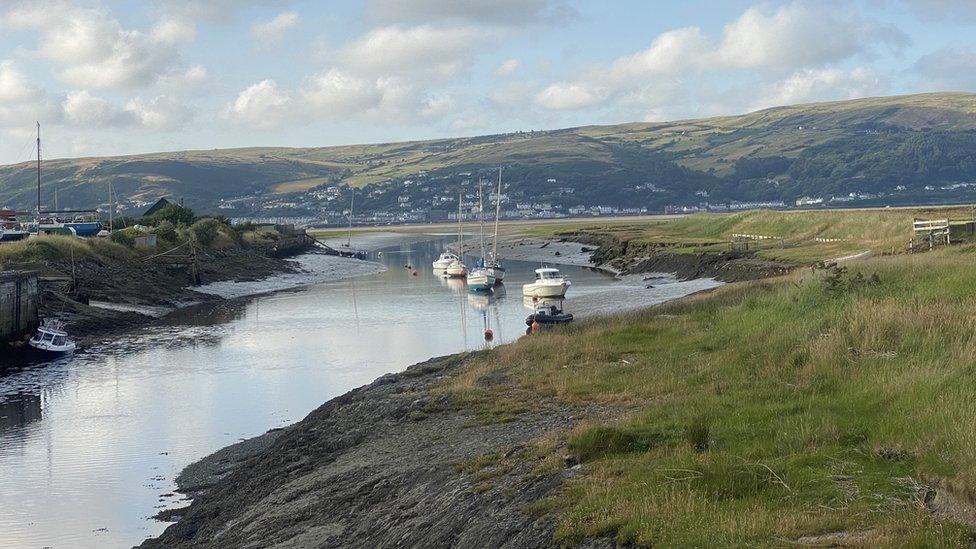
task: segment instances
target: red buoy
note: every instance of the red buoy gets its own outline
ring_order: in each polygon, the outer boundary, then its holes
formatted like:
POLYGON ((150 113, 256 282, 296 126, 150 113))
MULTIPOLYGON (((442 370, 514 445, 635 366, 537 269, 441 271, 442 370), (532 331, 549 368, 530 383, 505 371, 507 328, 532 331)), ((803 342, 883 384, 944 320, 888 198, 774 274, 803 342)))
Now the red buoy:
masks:
POLYGON ((489 328, 490 329, 486 329, 484 333, 484 337, 486 341, 492 341, 494 336, 493 331, 489 328))
POLYGON ((538 333, 541 328, 541 324, 536 321, 533 321, 532 325, 531 323, 531 328, 533 333, 538 333))

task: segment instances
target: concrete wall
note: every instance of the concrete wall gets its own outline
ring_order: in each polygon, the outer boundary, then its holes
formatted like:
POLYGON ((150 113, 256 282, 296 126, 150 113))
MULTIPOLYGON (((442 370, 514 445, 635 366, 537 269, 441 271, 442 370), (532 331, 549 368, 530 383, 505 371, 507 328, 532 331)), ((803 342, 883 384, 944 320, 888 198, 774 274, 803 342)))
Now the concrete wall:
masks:
POLYGON ((37 274, 33 272, 19 271, 2 271, 0 275, 0 342, 12 341, 32 332, 38 326, 38 311, 39 299, 37 274))

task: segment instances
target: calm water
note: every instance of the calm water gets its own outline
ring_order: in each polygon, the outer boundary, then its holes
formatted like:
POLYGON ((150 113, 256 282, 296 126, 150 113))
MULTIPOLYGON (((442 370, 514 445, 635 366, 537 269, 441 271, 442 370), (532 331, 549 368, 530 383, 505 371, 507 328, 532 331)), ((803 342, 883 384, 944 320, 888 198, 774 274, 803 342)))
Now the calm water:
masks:
MULTIPOLYGON (((57 362, 9 367, 0 379, 0 547, 127 547, 158 533, 166 526, 148 518, 162 508, 183 505, 172 481, 184 465, 229 444, 299 420, 325 401, 377 377, 431 357, 484 346, 483 329, 492 327, 497 345, 524 335, 526 310, 519 287, 531 279, 536 263, 508 262, 508 292, 493 298, 468 294, 462 284, 432 276, 430 263, 442 249, 442 242, 428 242, 389 249, 370 258, 388 264, 387 272, 173 315, 166 324, 106 342, 57 362), (404 264, 418 267, 416 277, 404 264)), ((621 283, 601 273, 578 267, 563 267, 573 284, 564 308, 572 313, 614 310, 622 301, 631 305, 655 303, 716 284, 709 281, 655 281, 651 290, 643 282, 621 283)))

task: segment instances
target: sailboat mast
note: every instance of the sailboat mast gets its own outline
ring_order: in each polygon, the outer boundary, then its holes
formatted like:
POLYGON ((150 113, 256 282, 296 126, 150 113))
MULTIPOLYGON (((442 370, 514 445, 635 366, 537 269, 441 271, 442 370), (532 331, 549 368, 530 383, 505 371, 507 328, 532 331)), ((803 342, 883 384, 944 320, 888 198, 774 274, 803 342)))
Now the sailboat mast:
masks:
POLYGON ((36 124, 37 130, 37 139, 36 143, 37 147, 36 175, 37 179, 37 214, 38 228, 39 226, 41 207, 41 146, 40 125, 38 121, 36 124))
POLYGON ((349 225, 347 239, 347 247, 351 247, 351 236, 353 224, 354 203, 355 193, 355 189, 352 187, 350 187, 351 193, 351 202, 349 218, 349 225))
POLYGON ((480 249, 482 261, 484 261, 485 255, 484 223, 483 200, 483 180, 479 177, 479 187, 478 191, 479 205, 479 214, 480 236, 480 249))
POLYGON ((459 227, 458 238, 458 255, 459 259, 463 257, 462 240, 463 239, 462 234, 463 231, 462 226, 461 204, 462 200, 462 192, 463 191, 459 190, 458 207, 458 223, 459 227))
POLYGON ((502 188, 501 176, 502 168, 499 166, 498 188, 496 194, 496 212, 494 228, 494 233, 492 243, 492 259, 497 262, 497 244, 499 223, 500 211, 500 199, 502 188))

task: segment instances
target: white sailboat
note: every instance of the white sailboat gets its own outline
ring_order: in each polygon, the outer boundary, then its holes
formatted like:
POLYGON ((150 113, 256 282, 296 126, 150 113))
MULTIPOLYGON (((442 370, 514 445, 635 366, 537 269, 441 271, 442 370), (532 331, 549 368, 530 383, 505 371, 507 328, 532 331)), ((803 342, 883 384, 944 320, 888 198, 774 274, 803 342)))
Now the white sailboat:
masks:
POLYGON ((501 167, 499 168, 498 185, 496 195, 494 231, 492 242, 492 249, 486 260, 485 265, 488 273, 494 277, 496 284, 502 284, 505 274, 505 270, 498 255, 497 249, 498 239, 498 232, 500 212, 500 199, 502 190, 501 167))
POLYGON ((448 264, 444 271, 447 276, 461 278, 465 277, 467 273, 467 268, 463 263, 461 259, 463 252, 463 232, 461 210, 462 191, 459 190, 458 207, 458 225, 459 229, 458 236, 458 252, 452 260, 448 264))
POLYGON ((475 267, 470 270, 467 275, 467 282, 469 291, 482 292, 490 291, 495 284, 495 277, 490 273, 486 267, 485 256, 484 223, 483 206, 483 190, 482 183, 479 179, 479 188, 478 192, 479 200, 480 244, 480 249, 481 255, 475 267))

